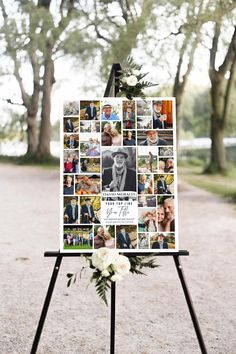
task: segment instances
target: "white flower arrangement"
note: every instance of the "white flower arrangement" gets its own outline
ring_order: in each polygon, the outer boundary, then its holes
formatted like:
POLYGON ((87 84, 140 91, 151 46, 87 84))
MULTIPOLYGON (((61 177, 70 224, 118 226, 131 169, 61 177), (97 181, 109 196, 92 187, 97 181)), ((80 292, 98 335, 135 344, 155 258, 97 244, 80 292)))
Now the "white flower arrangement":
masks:
POLYGON ((122 70, 120 71, 119 80, 120 78, 119 86, 119 90, 120 92, 116 95, 119 97, 126 97, 131 100, 134 97, 140 97, 144 99, 145 97, 145 93, 144 95, 143 89, 147 87, 155 86, 158 85, 147 81, 143 81, 143 78, 148 74, 146 73, 142 73, 141 71, 142 65, 137 65, 131 57, 129 57, 126 62, 122 64, 122 70))
MULTIPOLYGON (((154 268, 159 266, 155 264, 153 259, 146 260, 146 257, 137 257, 133 256, 127 257, 121 254, 119 254, 118 250, 103 247, 95 250, 91 257, 85 257, 88 262, 89 260, 89 266, 93 271, 90 281, 95 283, 95 287, 98 294, 101 299, 108 305, 106 295, 107 291, 111 288, 111 283, 122 280, 124 276, 130 272, 136 274, 145 274, 140 270, 145 267, 154 268)), ((67 284, 68 288, 72 282, 75 283, 77 278, 77 273, 68 273, 67 276, 68 280, 67 284)), ((82 272, 85 267, 83 267, 80 273, 82 272)))

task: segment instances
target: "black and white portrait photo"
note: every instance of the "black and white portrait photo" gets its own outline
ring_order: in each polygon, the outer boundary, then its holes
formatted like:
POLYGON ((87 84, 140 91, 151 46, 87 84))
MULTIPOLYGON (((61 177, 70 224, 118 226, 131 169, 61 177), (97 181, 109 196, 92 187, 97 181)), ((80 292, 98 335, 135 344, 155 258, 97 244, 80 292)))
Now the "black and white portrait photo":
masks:
POLYGON ((136 191, 136 148, 132 147, 120 147, 118 148, 103 149, 102 154, 102 168, 103 172, 102 177, 102 191, 113 192, 136 191))

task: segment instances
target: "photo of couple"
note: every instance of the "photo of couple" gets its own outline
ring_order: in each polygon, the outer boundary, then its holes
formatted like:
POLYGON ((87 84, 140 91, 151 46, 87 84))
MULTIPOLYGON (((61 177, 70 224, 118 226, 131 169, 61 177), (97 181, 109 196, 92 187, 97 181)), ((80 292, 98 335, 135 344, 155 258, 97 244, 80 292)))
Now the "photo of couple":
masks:
POLYGON ((122 145, 121 126, 121 122, 102 122, 102 129, 101 140, 102 146, 118 146, 122 145))
POLYGON ((102 247, 106 247, 111 249, 115 248, 115 227, 111 225, 110 226, 106 226, 98 225, 94 227, 94 249, 97 249, 102 247))
POLYGON ((94 136, 92 138, 90 134, 81 134, 80 153, 81 156, 84 157, 96 157, 100 156, 100 134, 96 134, 98 133, 92 135, 94 136))

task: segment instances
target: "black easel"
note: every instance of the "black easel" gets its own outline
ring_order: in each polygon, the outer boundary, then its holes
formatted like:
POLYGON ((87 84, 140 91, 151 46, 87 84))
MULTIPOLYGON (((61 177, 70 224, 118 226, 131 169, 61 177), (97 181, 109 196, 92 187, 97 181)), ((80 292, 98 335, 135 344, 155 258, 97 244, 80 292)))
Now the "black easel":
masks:
MULTIPOLYGON (((63 257, 78 257, 82 255, 90 256, 90 253, 65 253, 58 251, 48 251, 44 253, 44 257, 55 257, 56 259, 48 289, 42 310, 32 347, 30 354, 36 354, 40 338, 50 303, 54 288, 60 268, 63 257)), ((204 342, 199 324, 194 308, 191 297, 184 274, 180 259, 180 256, 189 256, 189 252, 186 250, 180 250, 179 252, 175 252, 155 253, 155 256, 172 256, 174 260, 175 264, 180 280, 191 317, 195 331, 202 354, 207 354, 206 346, 204 342)), ((119 71, 121 68, 120 64, 113 64, 108 81, 104 95, 104 97, 115 97, 119 91, 119 71)), ((115 354, 115 312, 116 290, 116 283, 112 281, 111 288, 111 311, 110 334, 110 354, 115 354)), ((143 252, 144 253, 124 253, 127 257, 136 256, 147 256, 151 254, 143 252)))

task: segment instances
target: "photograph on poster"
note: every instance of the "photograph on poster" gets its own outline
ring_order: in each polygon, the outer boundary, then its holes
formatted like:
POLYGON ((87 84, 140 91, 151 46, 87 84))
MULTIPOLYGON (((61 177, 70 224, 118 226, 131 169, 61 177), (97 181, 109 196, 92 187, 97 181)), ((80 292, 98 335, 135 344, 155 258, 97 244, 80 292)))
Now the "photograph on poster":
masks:
POLYGON ((79 134, 64 134, 64 149, 78 149, 79 147, 79 134))
POLYGON ((66 173, 78 173, 79 171, 79 151, 77 150, 64 150, 63 159, 64 163, 63 164, 63 172, 66 173))
POLYGON ((101 247, 116 248, 122 252, 165 252, 169 249, 178 251, 177 205, 176 150, 176 131, 175 100, 171 98, 148 98, 144 100, 139 98, 131 100, 111 97, 113 98, 90 98, 65 103, 62 116, 61 131, 61 226, 60 249, 64 251, 82 252, 90 252, 101 247))
POLYGON ((79 117, 66 117, 65 119, 64 117, 64 122, 63 124, 64 128, 64 132, 69 133, 77 133, 79 130, 79 117))
POLYGON ((76 226, 64 226, 63 241, 64 249, 67 250, 92 250, 93 248, 93 236, 94 236, 92 227, 90 226, 83 225, 80 225, 76 226))
POLYGON ((138 172, 141 173, 157 173, 157 147, 155 146, 139 146, 138 149, 138 172))
POLYGON ((123 145, 126 146, 135 146, 136 144, 136 131, 134 130, 123 130, 123 145))
POLYGON ((102 122, 101 125, 101 129, 102 133, 101 136, 101 140, 102 146, 121 146, 122 144, 121 124, 121 122, 117 122, 119 121, 115 122, 102 122))
POLYGON ((83 194, 90 195, 99 195, 100 193, 101 187, 100 189, 101 184, 100 175, 75 175, 75 194, 78 195, 85 195, 83 194))
POLYGON ((123 101, 123 106, 122 104, 123 110, 123 129, 131 130, 136 128, 135 111, 135 101, 123 101))
POLYGON ((81 158, 80 161, 80 173, 99 173, 101 169, 100 166, 100 158, 81 158))
POLYGON ((91 121, 87 120, 83 120, 85 121, 80 121, 80 133, 99 133, 100 131, 100 122, 93 120, 91 121))
POLYGON ((90 121, 93 120, 97 120, 99 119, 100 111, 100 101, 80 101, 80 121, 86 120, 90 121))
POLYGON ((113 98, 109 98, 109 102, 108 100, 102 100, 101 103, 102 110, 101 115, 101 120, 104 121, 120 121, 121 119, 121 106, 122 102, 119 100, 113 98))
POLYGON ((112 249, 116 248, 115 247, 116 242, 115 237, 115 226, 113 225, 95 225, 94 228, 94 249, 97 249, 102 247, 106 247, 112 249))

